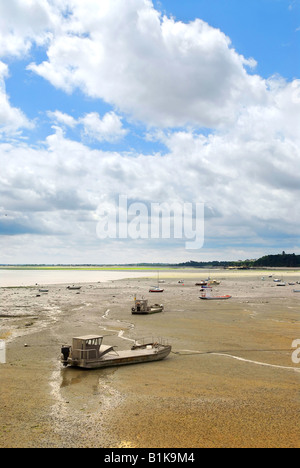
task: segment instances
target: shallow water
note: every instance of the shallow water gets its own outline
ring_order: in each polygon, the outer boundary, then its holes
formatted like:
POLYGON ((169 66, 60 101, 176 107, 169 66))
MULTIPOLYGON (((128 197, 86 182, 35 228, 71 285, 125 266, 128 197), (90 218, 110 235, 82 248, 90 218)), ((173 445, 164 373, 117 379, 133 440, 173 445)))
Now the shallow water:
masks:
POLYGON ((154 275, 150 272, 115 271, 113 271, 65 270, 12 270, 0 269, 0 287, 26 287, 38 285, 67 284, 104 282, 130 278, 137 278, 154 275))

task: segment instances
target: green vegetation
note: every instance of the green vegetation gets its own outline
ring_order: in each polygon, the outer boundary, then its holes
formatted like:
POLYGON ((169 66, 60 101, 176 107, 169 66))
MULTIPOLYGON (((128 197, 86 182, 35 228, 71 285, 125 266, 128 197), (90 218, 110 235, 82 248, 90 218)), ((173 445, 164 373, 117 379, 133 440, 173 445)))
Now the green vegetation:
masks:
POLYGON ((265 256, 255 261, 253 264, 254 267, 277 267, 296 268, 300 267, 300 255, 292 254, 287 254, 283 251, 282 254, 265 256))

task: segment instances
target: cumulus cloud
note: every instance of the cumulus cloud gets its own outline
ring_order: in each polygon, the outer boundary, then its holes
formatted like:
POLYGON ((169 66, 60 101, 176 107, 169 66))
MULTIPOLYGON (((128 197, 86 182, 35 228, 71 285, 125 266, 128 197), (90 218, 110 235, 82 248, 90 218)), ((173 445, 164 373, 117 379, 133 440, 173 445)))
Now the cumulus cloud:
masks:
POLYGON ((49 33, 54 30, 59 23, 59 13, 48 0, 0 0, 0 57, 9 56, 17 56, 28 53, 33 43, 34 42, 40 45, 45 43, 49 37, 49 33))
MULTIPOLYGON (((12 43, 1 42, 0 56, 26 53, 34 43, 44 45, 49 58, 41 63, 31 63, 28 68, 58 88, 70 94, 78 88, 87 96, 110 104, 113 109, 101 115, 97 111, 84 113, 75 118, 63 109, 47 112, 55 131, 34 147, 24 143, 0 143, 1 174, 0 234, 10 235, 67 235, 75 253, 78 245, 84 246, 86 257, 81 261, 102 261, 97 252, 107 256, 107 261, 116 262, 131 249, 130 242, 111 245, 107 254, 107 243, 100 243, 96 233, 99 209, 104 206, 115 206, 119 193, 131 200, 143 202, 148 206, 152 202, 204 202, 206 206, 206 247, 211 257, 218 257, 212 246, 219 249, 219 259, 230 246, 237 248, 239 257, 248 256, 245 245, 279 245, 282 238, 297 245, 300 228, 297 210, 300 187, 299 173, 300 147, 300 80, 288 82, 276 75, 265 80, 254 74, 255 61, 244 57, 232 48, 230 39, 219 30, 198 19, 187 24, 162 15, 149 0, 22 0, 0 1, 0 26, 12 43), (134 126, 134 120, 142 121, 138 138, 143 139, 141 128, 145 131, 147 139, 164 146, 164 154, 142 151, 118 152, 91 149, 90 141, 115 142, 123 139, 134 126), (77 130, 82 141, 74 141, 68 136, 68 130, 77 130)), ((0 135, 15 133, 31 126, 21 110, 12 106, 4 86, 9 68, 0 60, 0 135)), ((162 259, 154 255, 157 243, 141 243, 137 244, 141 253, 139 258, 148 261, 162 259)), ((164 245, 165 261, 172 261, 184 246, 170 242, 164 245)), ((55 249, 59 252, 64 243, 55 237, 55 249)), ((135 260, 136 247, 136 243, 131 252, 135 260)))
POLYGON ((198 19, 188 24, 176 21, 160 14, 149 0, 114 0, 113 2, 92 0, 85 1, 73 0, 69 5, 72 13, 64 23, 64 30, 52 36, 48 49, 48 60, 40 64, 32 63, 28 68, 48 80, 55 86, 68 92, 73 92, 77 87, 93 98, 100 98, 133 117, 154 126, 170 127, 183 125, 187 123, 210 127, 232 123, 236 114, 243 105, 262 102, 267 99, 266 84, 260 77, 247 73, 247 68, 255 66, 255 61, 238 54, 231 46, 229 38, 219 30, 198 19))
POLYGON ((14 135, 18 133, 22 128, 33 128, 33 124, 29 122, 25 115, 21 110, 14 107, 10 104, 9 98, 6 92, 5 80, 8 76, 8 69, 7 65, 0 61, 0 135, 14 135))
POLYGON ((57 123, 66 127, 74 128, 77 126, 82 126, 82 134, 89 139, 92 140, 112 142, 118 141, 126 136, 128 132, 123 126, 121 117, 112 111, 107 113, 101 118, 98 112, 89 113, 78 119, 75 119, 71 116, 65 113, 58 111, 52 112, 48 111, 48 116, 57 123))

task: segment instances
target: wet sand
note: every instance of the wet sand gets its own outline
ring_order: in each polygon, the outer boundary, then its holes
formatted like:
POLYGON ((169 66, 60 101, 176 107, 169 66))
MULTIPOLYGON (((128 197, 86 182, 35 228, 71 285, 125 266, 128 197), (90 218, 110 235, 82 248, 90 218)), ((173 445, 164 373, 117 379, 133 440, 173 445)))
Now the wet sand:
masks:
MULTIPOLYGON (((300 295, 292 292, 297 286, 277 287, 267 272, 215 271, 165 272, 159 276, 165 280, 163 294, 148 294, 154 279, 131 279, 104 283, 82 284, 81 291, 68 291, 65 285, 49 285, 49 293, 39 293, 37 288, 1 288, 0 323, 0 339, 6 340, 7 364, 0 364, 0 447, 23 447, 184 448, 221 447, 300 447, 299 394, 300 366, 292 362, 292 342, 300 337, 300 295), (165 361, 101 370, 88 371, 61 367, 60 360, 60 345, 71 342, 72 337, 91 333, 108 335, 105 342, 127 350, 136 338, 162 336, 172 344, 172 353, 165 361), (206 278, 208 274, 222 283, 214 288, 213 294, 232 294, 232 299, 225 301, 201 301, 195 282, 206 278), (134 295, 148 297, 151 303, 164 303, 164 313, 147 316, 131 315, 134 295), (185 285, 178 284, 179 279, 185 279, 185 285)), ((283 277, 286 282, 300 280, 300 272, 277 272, 274 277, 283 277)))

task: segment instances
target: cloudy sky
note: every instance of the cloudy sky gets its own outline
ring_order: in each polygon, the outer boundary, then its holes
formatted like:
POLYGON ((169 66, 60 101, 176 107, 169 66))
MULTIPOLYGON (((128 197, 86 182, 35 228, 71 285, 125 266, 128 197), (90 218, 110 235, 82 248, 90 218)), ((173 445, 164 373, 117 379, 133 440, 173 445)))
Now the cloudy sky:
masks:
MULTIPOLYGON (((83 0, 0 0, 0 263, 107 263, 168 262, 256 258, 264 254, 284 251, 300 253, 300 216, 300 0, 292 0, 83 0), (101 238, 98 228, 106 213, 116 213, 120 196, 128 198, 128 206, 134 203, 150 208, 152 203, 205 205, 205 235, 203 248, 188 251, 185 238, 101 238)), ((129 219, 144 223, 151 222, 137 213, 129 219)))

